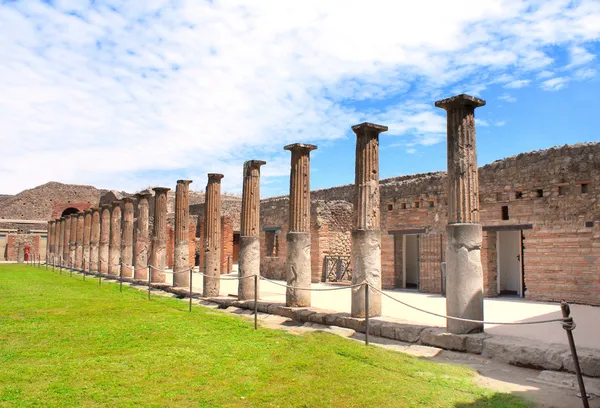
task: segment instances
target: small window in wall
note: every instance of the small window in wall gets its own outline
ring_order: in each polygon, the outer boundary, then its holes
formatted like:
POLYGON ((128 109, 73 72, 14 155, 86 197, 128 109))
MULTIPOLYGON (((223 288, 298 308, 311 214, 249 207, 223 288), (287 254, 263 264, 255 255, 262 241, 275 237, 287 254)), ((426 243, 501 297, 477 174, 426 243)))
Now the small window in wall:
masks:
POLYGON ((265 231, 266 257, 279 257, 279 234, 280 230, 273 230, 271 231, 265 231))
POLYGON ((544 194, 544 193, 543 189, 537 189, 536 192, 538 198, 543 198, 544 194))
POLYGON ((592 221, 586 221, 585 223, 585 227, 588 228, 593 228, 594 224, 594 222, 592 221))
POLYGON ((563 196, 567 194, 568 190, 568 186, 564 185, 560 185, 562 186, 558 186, 558 194, 559 196, 563 196))
POLYGON ((587 194, 589 190, 589 184, 587 183, 582 183, 581 185, 580 183, 581 193, 582 194, 587 194))
POLYGON ((501 209, 501 214, 502 220, 509 220, 509 211, 508 206, 502 206, 501 209))
POLYGON ((401 203, 401 209, 407 209, 407 204, 405 203, 401 203))
POLYGON ((523 192, 521 191, 516 191, 515 194, 515 199, 523 199, 523 192))
POLYGON ((420 208, 420 203, 419 201, 415 201, 414 204, 414 208, 420 208))
POLYGON ((435 206, 435 205, 434 201, 429 201, 429 208, 434 208, 435 206))
POLYGON ((393 204, 388 204, 387 206, 387 210, 390 211, 394 210, 393 209, 393 204))
POLYGON ((504 192, 496 192, 496 201, 506 201, 506 196, 504 192))

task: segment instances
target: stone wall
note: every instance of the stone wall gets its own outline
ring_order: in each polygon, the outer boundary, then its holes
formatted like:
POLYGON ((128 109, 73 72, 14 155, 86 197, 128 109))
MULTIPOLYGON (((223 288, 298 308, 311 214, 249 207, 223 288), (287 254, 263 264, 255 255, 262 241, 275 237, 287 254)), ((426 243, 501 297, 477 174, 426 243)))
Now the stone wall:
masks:
MULTIPOLYGON (((18 249, 20 244, 30 247, 30 255, 41 255, 43 260, 45 259, 45 247, 41 252, 40 243, 42 242, 40 235, 22 234, 9 234, 7 237, 7 241, 6 248, 4 248, 3 259, 16 262, 18 259, 18 249)), ((45 245, 45 240, 43 240, 43 241, 45 245)))

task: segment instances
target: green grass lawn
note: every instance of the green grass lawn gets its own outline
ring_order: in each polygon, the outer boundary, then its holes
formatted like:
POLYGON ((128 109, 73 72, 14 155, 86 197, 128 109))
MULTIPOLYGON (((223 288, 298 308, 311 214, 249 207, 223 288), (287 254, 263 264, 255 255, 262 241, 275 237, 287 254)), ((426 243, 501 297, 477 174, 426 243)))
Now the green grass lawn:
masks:
POLYGON ((171 298, 154 297, 148 302, 145 293, 125 286, 120 294, 118 284, 104 284, 99 288, 97 279, 86 279, 28 266, 0 265, 0 406, 103 406, 110 407, 147 406, 218 407, 222 406, 257 407, 471 407, 528 406, 519 399, 480 388, 472 383, 473 372, 467 368, 434 363, 324 333, 295 336, 282 331, 260 328, 256 332, 251 321, 196 305, 189 314, 187 303, 171 298))

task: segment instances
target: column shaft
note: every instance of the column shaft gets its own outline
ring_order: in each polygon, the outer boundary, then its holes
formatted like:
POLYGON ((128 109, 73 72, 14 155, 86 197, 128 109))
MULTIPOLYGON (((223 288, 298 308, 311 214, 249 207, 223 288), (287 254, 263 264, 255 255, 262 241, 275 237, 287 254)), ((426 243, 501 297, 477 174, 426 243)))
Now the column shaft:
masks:
POLYGON ((249 278, 249 276, 260 275, 260 243, 259 239, 260 227, 260 167, 266 163, 265 161, 255 160, 251 160, 244 163, 243 174, 243 185, 241 215, 241 228, 238 265, 239 269, 239 276, 245 279, 240 279, 238 285, 238 300, 250 300, 254 299, 255 293, 255 283, 253 278, 249 278))
POLYGON ((121 246, 121 220, 122 216, 120 207, 121 203, 120 201, 114 201, 112 204, 112 208, 110 222, 109 254, 109 258, 108 271, 109 275, 114 275, 116 276, 120 274, 120 266, 121 258, 120 260, 121 246))
POLYGON ((70 216, 71 221, 70 225, 69 244, 69 267, 73 269, 75 266, 76 243, 77 233, 77 221, 78 215, 74 214, 70 216))
POLYGON ((51 257, 53 249, 53 242, 52 244, 53 238, 53 226, 54 222, 52 221, 48 221, 47 225, 47 229, 46 250, 46 261, 48 264, 51 257))
POLYGON ((137 202, 137 215, 135 241, 134 252, 134 260, 135 264, 134 273, 134 280, 148 280, 148 256, 150 248, 149 227, 149 199, 153 196, 149 193, 136 194, 137 202))
POLYGON ((167 192, 171 189, 167 188, 158 187, 153 189, 155 193, 155 207, 153 227, 152 246, 151 258, 150 263, 152 268, 151 279, 153 283, 166 283, 166 275, 164 271, 166 264, 167 223, 167 192))
POLYGON ((222 174, 208 174, 208 183, 206 188, 205 203, 205 248, 205 260, 206 268, 203 283, 203 293, 205 297, 210 296, 219 296, 220 287, 221 257, 221 184, 222 174))
POLYGON ((84 225, 85 217, 84 213, 79 213, 77 216, 76 237, 75 242, 75 266, 74 264, 75 269, 82 269, 83 251, 83 243, 84 225))
POLYGON ((177 287, 185 287, 189 286, 189 272, 190 265, 189 242, 189 184, 193 181, 189 180, 178 180, 176 188, 175 207, 175 222, 174 245, 174 270, 173 285, 177 287))
POLYGON ((71 216, 68 214, 65 218, 65 222, 63 238, 63 265, 66 267, 70 267, 69 254, 70 256, 70 245, 71 223, 71 216))
POLYGON ((121 263, 121 273, 123 278, 133 278, 133 250, 134 218, 134 199, 129 197, 123 199, 124 203, 122 227, 121 263))
POLYGON ((57 262, 61 265, 65 264, 64 263, 63 258, 64 260, 64 250, 65 228, 66 222, 65 218, 61 217, 60 219, 59 226, 58 247, 57 258, 57 262))
POLYGON ((110 226, 111 222, 110 221, 110 205, 104 204, 101 208, 101 220, 100 218, 101 225, 100 229, 99 252, 99 269, 100 273, 104 274, 108 273, 109 255, 110 226))
POLYGON ((82 267, 84 271, 90 271, 90 250, 92 218, 92 211, 93 210, 89 209, 84 212, 84 220, 83 243, 82 267))
POLYGON ((93 208, 92 211, 91 227, 90 242, 89 270, 96 272, 100 271, 99 270, 99 247, 101 228, 101 210, 98 208, 93 208))
POLYGON ((318 147, 313 145, 297 143, 284 147, 291 152, 290 192, 289 199, 289 228, 286 238, 286 278, 288 287, 286 291, 286 305, 292 307, 298 307, 311 306, 311 292, 301 288, 311 288, 311 255, 310 210, 311 206, 310 199, 310 152, 318 147))

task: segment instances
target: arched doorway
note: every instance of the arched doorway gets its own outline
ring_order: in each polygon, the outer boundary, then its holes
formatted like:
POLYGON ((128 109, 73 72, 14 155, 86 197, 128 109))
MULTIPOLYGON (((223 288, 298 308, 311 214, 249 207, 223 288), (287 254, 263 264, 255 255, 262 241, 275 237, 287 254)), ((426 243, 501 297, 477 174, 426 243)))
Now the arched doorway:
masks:
POLYGON ((62 212, 61 217, 64 217, 73 214, 78 213, 79 211, 77 208, 69 207, 62 212))

